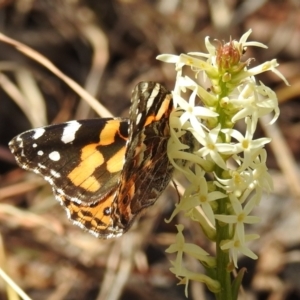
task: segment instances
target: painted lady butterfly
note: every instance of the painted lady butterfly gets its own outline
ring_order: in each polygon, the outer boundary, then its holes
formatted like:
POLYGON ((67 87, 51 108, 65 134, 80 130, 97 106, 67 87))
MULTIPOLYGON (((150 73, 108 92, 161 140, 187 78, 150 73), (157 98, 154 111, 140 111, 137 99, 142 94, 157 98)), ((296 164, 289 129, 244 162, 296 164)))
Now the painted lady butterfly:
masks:
POLYGON ((57 200, 65 207, 68 217, 77 225, 99 238, 105 238, 118 237, 129 229, 137 215, 144 209, 154 204, 171 179, 173 168, 167 157, 167 145, 170 134, 169 119, 173 106, 171 93, 158 83, 152 82, 142 82, 137 85, 133 91, 129 119, 121 118, 94 119, 68 122, 30 130, 20 134, 10 141, 9 146, 18 163, 23 169, 30 170, 43 176, 51 185, 57 200))

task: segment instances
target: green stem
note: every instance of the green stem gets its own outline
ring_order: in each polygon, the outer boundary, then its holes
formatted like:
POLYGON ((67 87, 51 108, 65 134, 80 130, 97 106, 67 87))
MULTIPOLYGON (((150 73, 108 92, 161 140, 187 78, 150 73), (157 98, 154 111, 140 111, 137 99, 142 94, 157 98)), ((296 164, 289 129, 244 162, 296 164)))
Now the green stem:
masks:
MULTIPOLYGON (((221 242, 224 240, 229 239, 229 226, 220 223, 217 220, 216 225, 216 265, 217 263, 216 270, 216 279, 220 282, 221 288, 220 293, 216 294, 216 299, 221 300, 233 300, 231 280, 230 271, 229 273, 228 268, 230 261, 229 256, 229 252, 224 252, 221 248, 221 242)), ((229 200, 224 198, 218 201, 218 214, 227 214, 227 200, 229 200)), ((221 177, 222 170, 218 169, 216 173, 221 177)))

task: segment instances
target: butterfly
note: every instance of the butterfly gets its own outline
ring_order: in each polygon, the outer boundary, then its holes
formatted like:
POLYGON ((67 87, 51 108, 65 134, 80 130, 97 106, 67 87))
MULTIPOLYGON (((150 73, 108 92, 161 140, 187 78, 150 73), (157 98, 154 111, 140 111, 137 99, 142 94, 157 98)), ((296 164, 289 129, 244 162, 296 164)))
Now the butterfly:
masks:
POLYGON ((158 83, 152 82, 141 82, 134 89, 132 93, 129 118, 103 118, 74 121, 33 129, 20 134, 10 141, 9 146, 18 164, 24 169, 29 170, 41 175, 51 185, 56 198, 65 209, 68 217, 75 224, 97 237, 105 239, 120 236, 128 230, 137 216, 146 208, 154 204, 169 183, 174 169, 167 156, 167 146, 170 135, 169 118, 173 108, 172 94, 168 90, 158 83))

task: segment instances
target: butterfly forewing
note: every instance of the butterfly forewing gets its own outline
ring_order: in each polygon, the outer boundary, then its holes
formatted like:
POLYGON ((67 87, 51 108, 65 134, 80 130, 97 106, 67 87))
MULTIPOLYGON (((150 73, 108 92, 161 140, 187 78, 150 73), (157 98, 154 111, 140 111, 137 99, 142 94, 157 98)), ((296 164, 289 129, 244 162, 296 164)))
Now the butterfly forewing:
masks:
POLYGON ((56 195, 61 195, 70 200, 85 205, 97 202, 102 199, 115 188, 119 174, 123 167, 125 151, 125 147, 128 136, 128 121, 125 119, 88 119, 90 120, 72 121, 65 123, 30 130, 19 135, 12 140, 9 145, 12 152, 16 157, 17 161, 22 168, 30 170, 42 175, 52 186, 56 195))

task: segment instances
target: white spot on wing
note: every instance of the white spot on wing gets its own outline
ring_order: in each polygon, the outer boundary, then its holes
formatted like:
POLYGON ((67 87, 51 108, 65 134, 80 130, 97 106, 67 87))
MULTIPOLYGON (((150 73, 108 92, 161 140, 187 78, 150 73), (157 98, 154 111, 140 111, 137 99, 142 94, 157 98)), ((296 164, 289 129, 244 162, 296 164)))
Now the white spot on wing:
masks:
POLYGON ((145 83, 139 87, 141 87, 141 92, 144 93, 148 88, 148 83, 147 82, 143 82, 145 83))
POLYGON ((136 119, 136 124, 139 124, 142 116, 142 113, 138 113, 140 114, 137 114, 136 119))
POLYGON ((75 135, 78 130, 81 126, 81 125, 79 122, 75 121, 69 121, 64 129, 61 139, 62 142, 66 144, 66 143, 70 143, 70 142, 74 141, 75 137, 75 135))
POLYGON ((153 104, 153 102, 156 96, 158 95, 159 91, 160 88, 158 84, 156 84, 152 91, 150 96, 149 97, 147 101, 147 103, 146 108, 147 106, 147 112, 149 109, 153 104))
POLYGON ((60 160, 60 156, 59 152, 55 151, 54 151, 49 154, 49 158, 53 161, 57 161, 60 160))
POLYGON ((40 156, 41 156, 45 153, 41 150, 40 150, 36 153, 40 156))
POLYGON ((45 129, 43 128, 38 128, 34 130, 34 134, 32 138, 34 139, 38 139, 39 138, 45 133, 45 129))
POLYGON ((51 168, 50 172, 52 176, 56 178, 60 178, 61 176, 59 173, 52 169, 51 168))
POLYGON ((46 176, 44 176, 44 179, 51 184, 53 184, 53 182, 51 178, 52 177, 46 176))
POLYGON ((57 188, 56 192, 60 195, 65 195, 64 191, 62 189, 58 188, 57 188))
POLYGON ((17 136, 17 139, 16 139, 19 143, 19 147, 22 148, 23 148, 23 139, 19 136, 21 135, 17 136))
POLYGON ((41 169, 46 169, 46 167, 40 163, 38 163, 38 167, 41 169))
POLYGON ((15 151, 14 145, 12 141, 9 142, 9 147, 11 152, 14 153, 15 151))
POLYGON ((34 142, 32 145, 33 148, 36 148, 37 146, 36 142, 35 144, 34 142))

